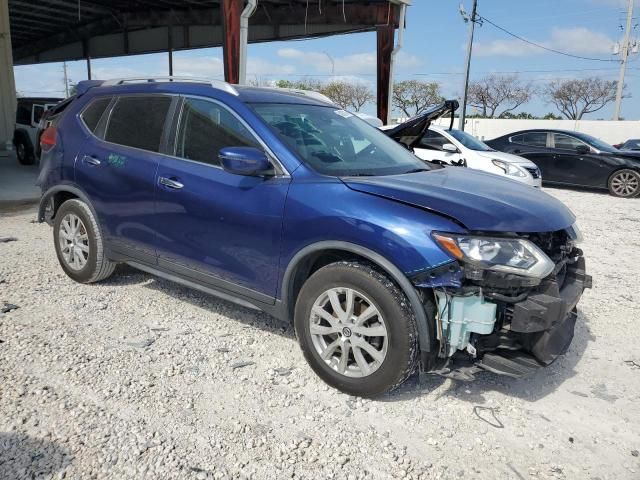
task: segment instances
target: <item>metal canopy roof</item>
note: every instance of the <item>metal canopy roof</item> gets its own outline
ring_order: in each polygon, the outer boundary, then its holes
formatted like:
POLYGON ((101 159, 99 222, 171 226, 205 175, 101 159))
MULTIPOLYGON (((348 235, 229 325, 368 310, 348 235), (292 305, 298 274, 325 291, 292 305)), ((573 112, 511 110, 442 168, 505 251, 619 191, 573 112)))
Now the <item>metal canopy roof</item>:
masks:
MULTIPOLYGON (((150 53, 195 48, 222 46, 224 29, 221 0, 67 0, 8 0, 14 64, 18 65, 150 53)), ((326 36, 334 34, 374 30, 378 25, 398 22, 392 0, 259 0, 257 9, 250 19, 249 42, 257 42, 326 36)))

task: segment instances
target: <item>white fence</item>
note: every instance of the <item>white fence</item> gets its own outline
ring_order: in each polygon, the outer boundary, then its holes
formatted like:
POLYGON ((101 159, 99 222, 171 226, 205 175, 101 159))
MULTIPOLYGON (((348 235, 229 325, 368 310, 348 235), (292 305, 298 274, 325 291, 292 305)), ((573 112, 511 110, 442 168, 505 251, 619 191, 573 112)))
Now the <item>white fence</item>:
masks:
MULTIPOLYGON (((482 140, 487 140, 520 130, 540 128, 545 129, 558 129, 578 131, 589 134, 611 144, 621 143, 628 139, 635 138, 640 138, 640 121, 617 121, 595 120, 531 120, 509 119, 485 119, 467 118, 464 130, 482 140)), ((449 126, 449 118, 437 119, 436 124, 444 126, 449 126)), ((455 119, 454 128, 458 127, 458 118, 455 119)))

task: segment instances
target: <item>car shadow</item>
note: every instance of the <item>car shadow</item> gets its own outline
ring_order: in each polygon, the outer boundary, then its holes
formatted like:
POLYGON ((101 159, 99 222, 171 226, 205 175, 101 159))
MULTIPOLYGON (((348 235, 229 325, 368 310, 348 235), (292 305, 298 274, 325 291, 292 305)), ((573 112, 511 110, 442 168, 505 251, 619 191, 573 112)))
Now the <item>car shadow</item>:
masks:
MULTIPOLYGON (((540 368, 531 375, 518 379, 483 371, 475 374, 475 379, 469 382, 457 380, 451 380, 435 374, 414 375, 406 384, 397 391, 379 400, 390 402, 401 402, 410 400, 418 396, 423 396, 438 389, 447 383, 447 387, 442 391, 438 391, 438 398, 445 397, 450 397, 476 405, 482 405, 486 403, 485 395, 490 392, 496 392, 530 402, 534 402, 557 390, 566 380, 572 377, 577 373, 575 368, 584 354, 589 342, 596 340, 589 328, 589 318, 578 308, 578 316, 573 340, 566 354, 560 357, 550 366, 540 368)), ((580 396, 586 396, 586 392, 574 392, 580 396)))
POLYGON ((61 471, 71 464, 73 457, 68 451, 52 441, 33 437, 22 433, 12 432, 0 432, 0 479, 36 478, 53 478, 56 473, 61 471))
POLYGON ((172 297, 181 302, 186 302, 194 306, 222 314, 226 317, 248 326, 280 335, 287 338, 295 340, 295 333, 292 325, 281 321, 264 312, 245 307, 217 297, 141 271, 127 265, 118 265, 114 274, 108 279, 99 284, 114 287, 144 284, 144 287, 155 290, 172 297))

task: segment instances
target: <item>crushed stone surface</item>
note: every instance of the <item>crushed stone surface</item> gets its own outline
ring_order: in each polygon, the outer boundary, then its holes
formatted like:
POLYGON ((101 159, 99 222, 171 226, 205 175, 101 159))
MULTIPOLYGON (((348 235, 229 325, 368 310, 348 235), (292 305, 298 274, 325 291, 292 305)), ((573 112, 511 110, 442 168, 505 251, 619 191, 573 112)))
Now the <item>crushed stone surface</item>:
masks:
POLYGON ((574 341, 567 355, 527 379, 516 380, 483 372, 471 384, 432 376, 412 377, 399 391, 374 401, 350 397, 325 386, 305 363, 291 328, 267 316, 122 266, 101 284, 79 285, 67 278, 56 261, 50 226, 34 223, 34 209, 0 216, 0 237, 14 237, 18 240, 0 244, 0 305, 20 306, 0 315, 0 479, 52 478, 85 479, 281 479, 285 478, 334 479, 636 479, 640 478, 640 286, 640 199, 625 200, 594 192, 545 189, 573 209, 585 238, 583 247, 594 286, 582 296, 574 341))

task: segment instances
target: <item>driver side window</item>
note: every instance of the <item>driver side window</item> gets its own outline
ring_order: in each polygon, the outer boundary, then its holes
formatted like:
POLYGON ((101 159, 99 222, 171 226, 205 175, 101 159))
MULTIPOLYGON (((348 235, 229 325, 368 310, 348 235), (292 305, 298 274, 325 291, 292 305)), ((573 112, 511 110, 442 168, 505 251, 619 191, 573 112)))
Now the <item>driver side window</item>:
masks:
POLYGON ((442 146, 447 143, 451 143, 448 139, 439 133, 431 130, 427 129, 422 138, 418 144, 418 148, 425 148, 425 149, 442 151, 442 146))
POLYGON ((567 135, 554 133, 553 135, 554 143, 555 148, 559 149, 570 150, 575 151, 577 147, 586 146, 586 144, 580 140, 576 138, 567 135))
POLYGON ((184 102, 178 130, 175 155, 179 157, 212 165, 219 165, 218 153, 223 147, 239 146, 258 147, 259 145, 247 128, 232 114, 219 104, 203 99, 186 98, 184 102))

